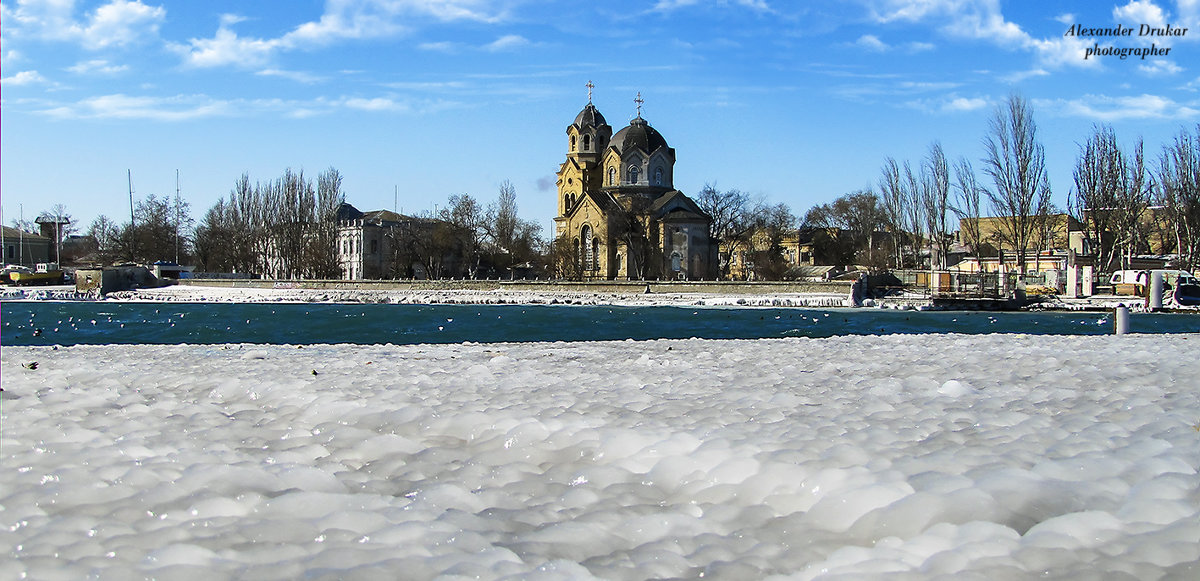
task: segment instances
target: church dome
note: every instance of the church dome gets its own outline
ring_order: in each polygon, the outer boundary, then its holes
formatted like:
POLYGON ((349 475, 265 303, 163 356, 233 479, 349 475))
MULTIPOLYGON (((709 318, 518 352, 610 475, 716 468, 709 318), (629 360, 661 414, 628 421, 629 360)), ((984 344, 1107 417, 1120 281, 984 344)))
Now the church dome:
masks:
POLYGON ((604 118, 592 103, 589 102, 577 116, 573 124, 577 127, 582 128, 587 126, 600 127, 607 124, 604 118))
POLYGON ((617 152, 622 154, 632 149, 640 149, 648 153, 652 153, 660 148, 668 148, 667 143, 662 135, 639 116, 631 121, 630 125, 622 129, 614 135, 610 141, 611 146, 616 148, 617 152))

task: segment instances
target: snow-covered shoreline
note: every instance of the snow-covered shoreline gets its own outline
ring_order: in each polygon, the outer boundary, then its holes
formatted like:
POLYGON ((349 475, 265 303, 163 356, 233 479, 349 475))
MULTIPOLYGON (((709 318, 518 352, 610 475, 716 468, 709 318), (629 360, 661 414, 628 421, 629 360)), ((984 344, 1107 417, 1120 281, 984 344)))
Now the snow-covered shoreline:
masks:
POLYGON ((710 305, 715 306, 789 306, 834 307, 845 306, 846 296, 832 293, 778 293, 769 295, 705 293, 657 293, 635 294, 585 291, 467 290, 449 289, 427 290, 364 290, 280 288, 274 289, 179 285, 159 288, 110 293, 105 300, 179 302, 292 302, 427 304, 522 304, 527 305, 554 304, 634 306, 710 305))
POLYGON ((681 340, 468 345, 142 346, 5 347, 0 357, 4 379, 0 495, 0 578, 71 578, 339 579, 356 578, 611 579, 684 578, 749 579, 877 578, 902 579, 1023 578, 1194 579, 1200 567, 1200 399, 1194 335, 1093 336, 896 335, 748 341, 681 340))
MULTIPOLYGON (((100 300, 132 302, 247 303, 316 303, 455 304, 580 305, 631 306, 708 306, 838 308, 849 306, 846 294, 807 292, 778 292, 766 294, 703 292, 664 292, 637 294, 598 291, 548 290, 478 290, 456 289, 390 290, 280 288, 258 288, 192 285, 175 285, 109 293, 100 300)), ((1045 310, 1110 310, 1119 305, 1126 305, 1136 312, 1143 310, 1143 300, 1136 297, 1096 296, 1082 299, 1051 298, 1036 307, 1045 310)), ((50 287, 35 289, 9 289, 0 299, 12 300, 92 300, 96 298, 75 293, 73 287, 50 287)), ((930 309, 928 298, 914 295, 875 300, 868 303, 877 308, 914 309, 930 309)), ((1200 313, 1200 308, 1189 309, 1200 313)))

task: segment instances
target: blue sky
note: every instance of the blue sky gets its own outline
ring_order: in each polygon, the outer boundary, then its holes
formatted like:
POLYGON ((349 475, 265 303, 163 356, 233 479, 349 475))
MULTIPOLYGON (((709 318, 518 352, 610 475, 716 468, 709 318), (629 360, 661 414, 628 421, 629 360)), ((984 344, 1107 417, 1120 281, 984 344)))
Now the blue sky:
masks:
POLYGON ((63 203, 83 229, 98 215, 128 220, 127 169, 132 172, 135 196, 175 194, 176 178, 197 219, 246 172, 254 180, 273 180, 290 167, 312 176, 331 166, 343 173, 346 199, 361 209, 431 210, 455 192, 490 201, 504 179, 516 185, 521 214, 549 228, 555 207, 554 174, 566 151, 565 128, 587 101, 587 81, 595 83, 594 102, 616 131, 635 115, 634 95, 645 98, 643 115, 676 150, 675 186, 691 195, 709 182, 789 204, 797 215, 843 194, 876 184, 885 156, 918 162, 936 139, 953 159, 963 155, 978 164, 992 108, 1016 91, 1032 102, 1044 144, 1056 202, 1065 206, 1078 147, 1096 123, 1109 123, 1126 144, 1142 138, 1152 159, 1180 131, 1200 123, 1200 0, 1013 2, 990 0, 684 0, 579 2, 560 0, 272 0, 253 1, 5 0, 0 4, 0 189, 5 224, 63 203), (1117 24, 1190 27, 1182 37, 1086 38, 1063 36, 1072 24, 1108 28, 1117 24), (1083 57, 1087 46, 1145 47, 1154 44, 1172 49, 1164 58, 1083 57))

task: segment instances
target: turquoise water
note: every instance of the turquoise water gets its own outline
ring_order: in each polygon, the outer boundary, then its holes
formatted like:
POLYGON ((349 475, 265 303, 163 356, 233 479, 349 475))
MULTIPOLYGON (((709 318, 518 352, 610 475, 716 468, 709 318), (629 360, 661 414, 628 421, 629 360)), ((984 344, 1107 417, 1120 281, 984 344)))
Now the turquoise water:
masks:
MULTIPOLYGON (((840 335, 942 333, 1112 334, 1112 315, 1103 313, 1056 313, 926 312, 866 309, 627 307, 595 306, 265 304, 232 304, 49 302, 2 302, 1 344, 8 345, 137 344, 214 344, 237 343, 280 344, 350 343, 354 344, 564 341, 675 338, 735 338, 826 337, 840 335)), ((1160 333, 1200 332, 1200 315, 1166 314, 1132 314, 1131 332, 1160 333)))

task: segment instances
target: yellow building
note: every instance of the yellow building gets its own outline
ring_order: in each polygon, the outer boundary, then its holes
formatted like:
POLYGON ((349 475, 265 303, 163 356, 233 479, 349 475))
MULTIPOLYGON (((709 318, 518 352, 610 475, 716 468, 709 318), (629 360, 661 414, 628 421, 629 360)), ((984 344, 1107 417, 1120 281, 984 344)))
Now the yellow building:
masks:
POLYGON ((673 186, 675 152, 660 133, 641 117, 639 93, 637 115, 628 125, 615 133, 592 102, 589 95, 589 102, 567 128, 567 154, 557 173, 557 216, 555 220, 555 236, 567 245, 582 279, 707 279, 716 277, 716 247, 709 235, 710 217, 692 200, 673 186))
MULTIPOLYGON (((1053 214, 1045 217, 1046 222, 1040 227, 1035 228, 1030 238, 1027 253, 1032 257, 1040 251, 1063 251, 1072 250, 1079 254, 1090 254, 1091 249, 1087 248, 1082 223, 1067 214, 1053 214)), ((996 256, 1001 249, 1010 260, 1015 256, 1015 250, 1007 240, 1004 219, 996 217, 960 218, 959 238, 961 243, 972 247, 971 252, 977 256, 996 256), (978 244, 971 240, 977 230, 979 239, 978 244)))

